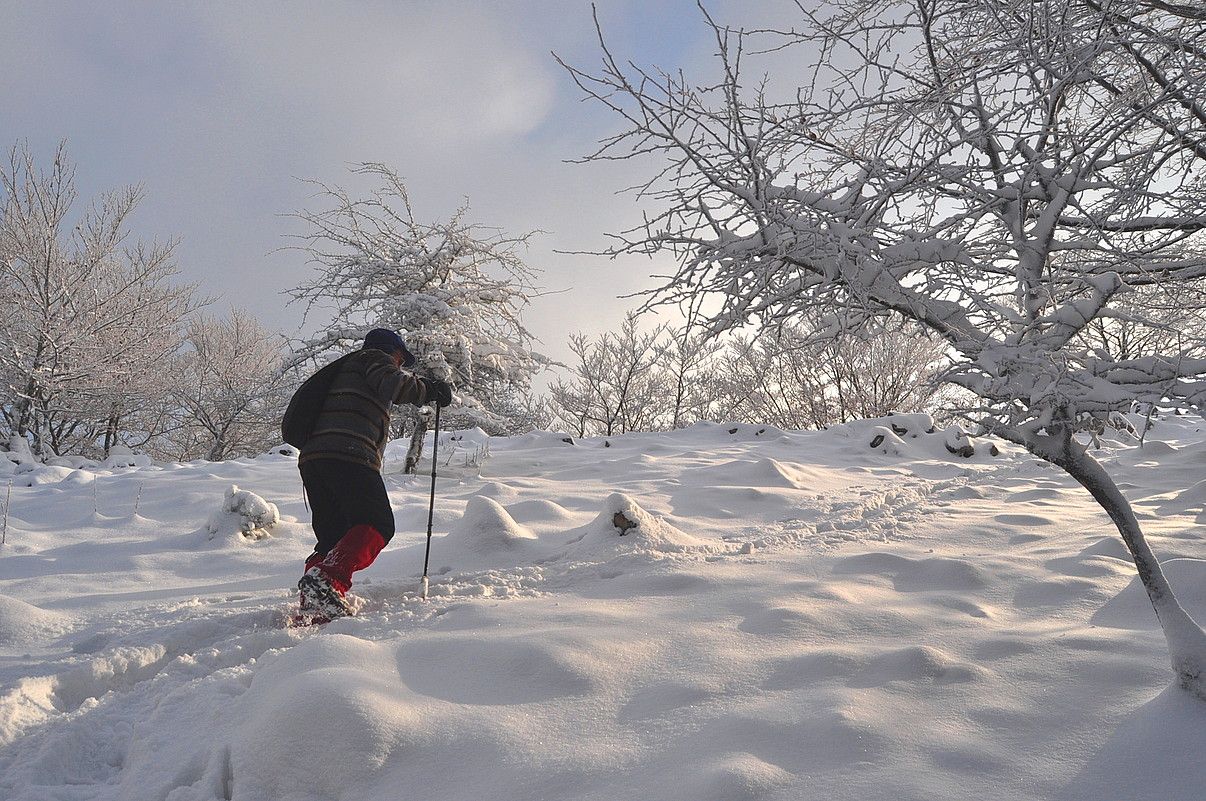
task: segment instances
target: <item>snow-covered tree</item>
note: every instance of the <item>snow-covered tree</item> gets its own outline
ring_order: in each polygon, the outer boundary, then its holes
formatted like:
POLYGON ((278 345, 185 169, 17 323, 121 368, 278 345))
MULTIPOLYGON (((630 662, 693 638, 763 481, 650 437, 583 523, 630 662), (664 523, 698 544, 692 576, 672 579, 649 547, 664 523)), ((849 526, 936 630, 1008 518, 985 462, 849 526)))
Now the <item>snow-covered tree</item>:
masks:
POLYGON ((28 147, 14 147, 0 174, 0 368, 4 394, 0 408, 6 433, 27 439, 38 454, 107 451, 125 431, 124 419, 162 395, 162 365, 173 357, 182 342, 183 320, 199 306, 192 286, 174 284, 173 244, 129 242, 128 221, 143 195, 134 186, 101 196, 73 223, 69 219, 76 197, 73 168, 61 144, 48 171, 40 171, 28 147))
MULTIPOLYGON (((367 331, 377 326, 400 330, 419 361, 419 370, 451 382, 458 397, 450 413, 488 426, 501 424, 513 388, 526 389, 533 375, 549 362, 531 349, 532 339, 520 316, 536 292, 534 271, 519 255, 533 234, 512 236, 468 222, 468 205, 462 205, 447 221, 423 222, 417 219, 402 179, 386 165, 366 162, 353 171, 378 182, 378 187, 365 197, 354 197, 342 188, 318 184, 320 197, 330 204, 324 209, 296 214, 309 228, 300 246, 316 267, 315 275, 292 291, 293 300, 304 304, 307 318, 318 313, 330 317, 320 333, 297 347, 297 361, 312 360, 355 346, 367 331)), ((425 416, 411 415, 415 459, 427 425, 425 416)))
POLYGON ((791 429, 824 428, 852 420, 886 416, 894 412, 933 411, 937 386, 944 361, 944 350, 940 344, 914 331, 889 329, 874 323, 859 331, 841 331, 822 336, 812 322, 780 324, 766 327, 753 336, 737 336, 724 353, 727 379, 722 397, 729 417, 791 429))
POLYGON ((668 428, 677 429, 703 420, 715 420, 719 411, 718 402, 730 371, 722 363, 723 345, 715 339, 695 330, 689 321, 678 329, 666 328, 665 340, 657 346, 657 363, 666 376, 661 382, 667 388, 669 404, 668 428))
POLYGON ((232 457, 262 453, 280 441, 280 419, 293 387, 283 369, 286 353, 284 339, 263 328, 248 312, 236 309, 226 319, 197 316, 188 327, 186 350, 180 355, 175 390, 171 398, 180 423, 167 439, 176 459, 203 457, 215 461, 232 457))
MULTIPOLYGON (((533 390, 512 387, 508 390, 498 393, 494 400, 494 407, 501 420, 485 429, 489 434, 496 436, 512 436, 536 430, 550 430, 554 425, 555 413, 548 397, 533 390)), ((457 426, 461 424, 452 416, 452 425, 457 426)))
POLYGON ((613 57, 606 45, 598 74, 570 68, 581 89, 624 119, 625 130, 603 142, 596 158, 664 156, 640 194, 661 210, 623 239, 620 251, 672 251, 680 257, 678 272, 658 292, 664 303, 711 293, 721 309, 706 321, 714 333, 756 320, 789 320, 820 308, 858 326, 875 318, 904 318, 943 338, 955 362, 947 378, 980 398, 979 420, 987 430, 1062 468, 1091 493, 1118 527, 1163 627, 1178 683, 1206 699, 1206 632, 1180 606, 1126 498, 1077 434, 1136 401, 1200 408, 1206 397, 1206 361, 1182 345, 1132 358, 1084 346, 1081 336, 1093 322, 1109 316, 1128 292, 1156 287, 1188 306, 1201 306, 1206 252, 1206 31, 1196 4, 1135 0, 832 0, 798 5, 799 17, 778 31, 735 32, 715 23, 719 78, 699 87, 677 73, 644 70, 613 57), (764 77, 747 81, 751 59, 763 59, 764 77), (808 75, 804 86, 781 86, 788 76, 808 75))
POLYGON ((630 432, 659 430, 665 428, 667 386, 664 375, 658 367, 659 343, 665 331, 664 325, 642 331, 636 315, 630 312, 618 329, 592 338, 581 332, 570 335, 570 347, 576 358, 568 378, 554 382, 550 387, 550 393, 559 421, 581 436, 590 434, 613 435, 630 432))

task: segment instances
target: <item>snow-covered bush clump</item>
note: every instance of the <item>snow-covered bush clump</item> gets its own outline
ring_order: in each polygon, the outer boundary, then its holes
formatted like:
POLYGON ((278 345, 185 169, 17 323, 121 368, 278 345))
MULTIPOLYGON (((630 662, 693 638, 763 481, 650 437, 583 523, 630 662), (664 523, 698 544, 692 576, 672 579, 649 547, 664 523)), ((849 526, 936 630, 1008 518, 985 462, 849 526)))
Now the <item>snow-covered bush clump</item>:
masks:
POLYGON ((295 447, 287 443, 281 443, 266 451, 264 455, 276 457, 279 456, 295 459, 300 455, 300 451, 295 447))
POLYGON ((0 452, 0 476, 7 478, 36 469, 39 461, 33 454, 28 443, 24 438, 14 434, 8 439, 7 450, 0 452))
POLYGON ((999 456, 1000 450, 995 443, 977 440, 956 423, 940 431, 936 427, 933 419, 929 414, 917 413, 890 416, 871 420, 854 421, 834 428, 835 432, 861 440, 871 450, 882 454, 907 458, 925 456, 949 458, 945 455, 968 459, 977 456, 999 456))
POLYGON ((110 449, 108 457, 102 462, 102 466, 107 469, 135 467, 147 467, 153 463, 149 456, 134 453, 130 448, 120 445, 115 445, 110 449))
POLYGON ((62 456, 53 456, 45 459, 45 464, 49 466, 64 467, 74 470, 84 469, 93 470, 99 467, 100 463, 95 460, 86 457, 75 455, 66 455, 62 456))
POLYGON ((276 505, 249 491, 240 489, 232 484, 225 494, 222 507, 211 516, 207 524, 206 529, 211 540, 220 536, 224 538, 239 538, 245 540, 260 540, 269 537, 272 529, 280 520, 279 510, 276 505))
POLYGON ((439 448, 439 457, 441 464, 454 464, 468 467, 479 468, 490 455, 489 441, 491 436, 479 426, 473 428, 442 433, 439 448))
POLYGON ((626 546, 631 550, 647 550, 656 552, 675 553, 688 550, 707 549, 704 541, 680 530, 668 522, 644 509, 632 498, 622 493, 616 492, 607 497, 599 514, 587 527, 582 543, 605 544, 613 548, 622 548, 626 546))

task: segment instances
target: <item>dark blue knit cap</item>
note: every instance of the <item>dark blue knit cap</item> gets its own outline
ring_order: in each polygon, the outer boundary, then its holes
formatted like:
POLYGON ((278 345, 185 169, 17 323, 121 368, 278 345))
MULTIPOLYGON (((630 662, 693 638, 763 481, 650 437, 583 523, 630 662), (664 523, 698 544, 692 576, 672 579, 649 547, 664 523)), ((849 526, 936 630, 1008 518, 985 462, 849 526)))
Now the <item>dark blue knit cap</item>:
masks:
POLYGON ((365 337, 362 350, 376 349, 391 354, 399 351, 403 354, 402 367, 412 367, 416 362, 416 358, 407 348, 404 340, 397 332, 382 328, 377 328, 370 331, 365 337))

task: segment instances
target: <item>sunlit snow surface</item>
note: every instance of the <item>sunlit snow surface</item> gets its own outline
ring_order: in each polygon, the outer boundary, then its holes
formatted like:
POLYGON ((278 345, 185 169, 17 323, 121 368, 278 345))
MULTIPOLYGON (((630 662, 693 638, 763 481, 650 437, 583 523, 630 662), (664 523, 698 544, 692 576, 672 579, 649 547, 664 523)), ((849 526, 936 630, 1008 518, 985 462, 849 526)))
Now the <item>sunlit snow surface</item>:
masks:
MULTIPOLYGON (((809 433, 705 424, 680 432, 569 441, 551 432, 488 441, 476 431, 441 440, 430 601, 419 599, 430 478, 399 474, 401 451, 392 445, 386 471, 400 533, 374 566, 357 579, 361 616, 313 629, 284 629, 300 567, 313 542, 291 452, 229 462, 129 467, 0 465, 14 475, 6 543, 0 550, 0 797, 14 801, 117 799, 160 801, 559 799, 725 801, 745 799, 1199 799, 1206 782, 1206 706, 1171 688, 1165 645, 1120 541, 1101 510, 1060 472, 1007 445, 994 457, 982 440, 970 459, 948 453, 949 432, 924 433, 923 420, 891 418, 809 433), (265 540, 242 536, 237 521, 212 539, 206 523, 223 510, 232 485, 280 511, 265 540), (617 514, 636 524, 620 535, 617 514)), ((1105 440, 1101 456, 1134 504, 1188 611, 1206 621, 1206 428, 1200 418, 1164 417, 1141 450, 1127 434, 1105 440)))

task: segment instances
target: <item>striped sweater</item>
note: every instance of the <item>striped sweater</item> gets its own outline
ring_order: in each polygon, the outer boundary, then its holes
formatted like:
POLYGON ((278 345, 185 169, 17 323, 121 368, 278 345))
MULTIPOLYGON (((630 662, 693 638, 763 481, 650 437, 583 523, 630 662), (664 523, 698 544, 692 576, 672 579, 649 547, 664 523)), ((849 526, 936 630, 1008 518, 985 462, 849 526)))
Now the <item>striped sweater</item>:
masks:
POLYGON ((332 459, 370 466, 380 471, 390 423, 390 405, 408 403, 420 405, 427 401, 424 385, 412 374, 396 367, 390 355, 378 350, 361 350, 344 357, 342 368, 335 377, 322 410, 317 419, 312 433, 300 452, 299 463, 320 459, 332 459))

